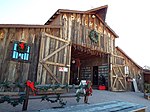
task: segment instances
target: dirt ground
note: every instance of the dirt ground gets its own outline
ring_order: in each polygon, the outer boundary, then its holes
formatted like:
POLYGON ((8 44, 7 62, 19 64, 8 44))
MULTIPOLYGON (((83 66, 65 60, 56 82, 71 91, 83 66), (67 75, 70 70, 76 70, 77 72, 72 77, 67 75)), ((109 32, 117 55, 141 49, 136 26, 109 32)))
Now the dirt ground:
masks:
MULTIPOLYGON (((106 91, 94 90, 92 96, 90 96, 89 101, 89 105, 92 104, 101 103, 111 101, 123 101, 133 103, 139 104, 147 107, 147 112, 150 112, 150 100, 148 100, 144 98, 144 94, 140 92, 114 92, 106 91)), ((39 112, 41 110, 49 110, 53 108, 51 107, 57 107, 60 105, 57 103, 53 104, 49 102, 45 101, 41 102, 41 100, 30 100, 29 103, 27 112, 39 112)), ((0 112, 21 112, 22 108, 22 105, 19 105, 15 107, 13 107, 9 104, 5 103, 1 103, 3 104, 0 104, 0 112)), ((68 102, 67 103, 65 107, 80 105, 84 104, 83 99, 83 97, 78 104, 76 101, 76 98, 67 98, 63 100, 68 102)), ((57 112, 57 108, 56 111, 57 112)))

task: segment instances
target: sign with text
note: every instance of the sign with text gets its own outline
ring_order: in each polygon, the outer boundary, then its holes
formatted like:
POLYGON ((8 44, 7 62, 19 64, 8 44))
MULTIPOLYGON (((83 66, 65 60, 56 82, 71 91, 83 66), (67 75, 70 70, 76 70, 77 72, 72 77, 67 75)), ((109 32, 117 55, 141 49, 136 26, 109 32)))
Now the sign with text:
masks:
POLYGON ((68 68, 64 67, 59 67, 59 71, 62 72, 68 72, 68 68))

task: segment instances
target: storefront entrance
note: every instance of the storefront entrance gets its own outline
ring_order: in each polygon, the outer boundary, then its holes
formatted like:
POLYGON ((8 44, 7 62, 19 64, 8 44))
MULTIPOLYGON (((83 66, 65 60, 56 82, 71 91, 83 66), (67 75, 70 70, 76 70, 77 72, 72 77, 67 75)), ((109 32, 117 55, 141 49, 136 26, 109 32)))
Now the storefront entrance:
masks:
POLYGON ((107 54, 103 54, 100 52, 91 50, 91 49, 81 46, 77 45, 73 45, 71 51, 71 56, 70 79, 70 84, 79 84, 81 80, 88 80, 92 81, 92 84, 96 87, 98 87, 100 85, 104 85, 108 86, 108 75, 109 71, 108 64, 108 56, 107 54))

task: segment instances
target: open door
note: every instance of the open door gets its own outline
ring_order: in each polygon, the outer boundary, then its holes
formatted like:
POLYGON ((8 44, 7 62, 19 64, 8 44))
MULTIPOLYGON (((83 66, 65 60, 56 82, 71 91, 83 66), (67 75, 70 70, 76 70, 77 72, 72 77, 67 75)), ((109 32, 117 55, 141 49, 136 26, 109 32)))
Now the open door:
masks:
POLYGON ((47 84, 45 83, 53 84, 58 83, 63 84, 68 83, 69 85, 70 73, 70 69, 71 51, 71 46, 69 41, 46 33, 44 32, 42 35, 40 50, 40 52, 38 68, 37 82, 40 82, 42 84, 47 84))

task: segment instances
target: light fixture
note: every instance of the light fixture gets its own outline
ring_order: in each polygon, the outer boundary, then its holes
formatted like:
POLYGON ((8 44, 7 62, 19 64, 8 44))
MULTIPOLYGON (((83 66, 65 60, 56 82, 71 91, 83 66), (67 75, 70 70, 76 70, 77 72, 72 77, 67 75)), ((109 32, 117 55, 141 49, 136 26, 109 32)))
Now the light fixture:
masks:
POLYGON ((72 60, 73 65, 75 62, 75 60, 72 60))
POLYGON ((95 15, 92 15, 93 20, 95 17, 95 15))

